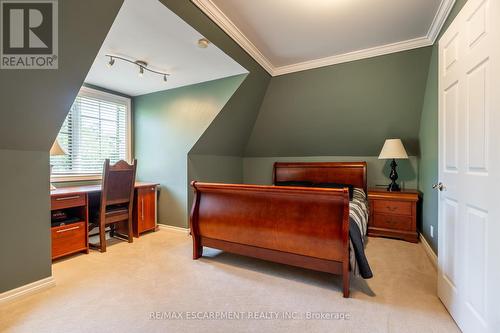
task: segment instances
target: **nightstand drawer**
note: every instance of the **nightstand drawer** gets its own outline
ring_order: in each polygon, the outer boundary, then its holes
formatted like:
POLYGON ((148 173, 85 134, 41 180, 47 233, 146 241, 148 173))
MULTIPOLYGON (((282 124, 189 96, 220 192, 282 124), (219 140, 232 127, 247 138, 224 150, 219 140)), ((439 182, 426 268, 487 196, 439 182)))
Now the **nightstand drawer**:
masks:
POLYGON ((386 215, 382 214, 373 214, 373 223, 374 227, 376 227, 388 229, 405 230, 409 231, 412 230, 412 224, 413 218, 410 216, 386 215))
POLYGON ((373 200, 373 208, 375 213, 383 213, 401 215, 405 215, 412 216, 412 202, 399 201, 383 200, 373 200))

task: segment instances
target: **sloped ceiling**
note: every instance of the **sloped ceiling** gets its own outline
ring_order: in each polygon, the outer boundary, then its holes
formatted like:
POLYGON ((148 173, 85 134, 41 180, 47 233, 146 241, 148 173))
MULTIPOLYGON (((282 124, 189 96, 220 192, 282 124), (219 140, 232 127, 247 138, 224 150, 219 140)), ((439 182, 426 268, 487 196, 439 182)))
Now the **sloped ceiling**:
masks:
POLYGON ((131 96, 136 96, 194 84, 246 73, 245 69, 214 45, 210 44, 207 48, 201 48, 197 46, 198 39, 205 37, 194 29, 157 0, 125 0, 99 52, 85 81, 87 83, 131 96), (143 77, 138 78, 138 67, 129 63, 117 60, 112 67, 108 68, 109 59, 106 54, 118 55, 133 61, 140 60, 147 62, 150 69, 169 73, 168 81, 164 82, 162 76, 145 71, 143 77))
POLYGON ((432 45, 455 0, 382 0, 374 1, 352 0, 260 0, 245 1, 224 0, 191 0, 233 38, 273 76, 391 53, 432 45))
POLYGON ((59 70, 0 70, 0 99, 1 103, 0 118, 0 149, 44 151, 48 152, 63 122, 106 35, 110 28, 123 0, 65 0, 59 2, 59 70))
POLYGON ((368 59, 300 72, 272 78, 257 119, 245 151, 245 156, 377 156, 386 138, 402 138, 409 154, 417 156, 419 124, 431 53, 431 47, 427 47, 368 59))
POLYGON ((191 150, 190 154, 234 155, 239 156, 243 155, 246 144, 256 118, 266 89, 270 79, 270 75, 232 39, 191 2, 174 0, 159 0, 177 15, 206 37, 226 54, 243 66, 249 73, 243 82, 198 141, 191 150))

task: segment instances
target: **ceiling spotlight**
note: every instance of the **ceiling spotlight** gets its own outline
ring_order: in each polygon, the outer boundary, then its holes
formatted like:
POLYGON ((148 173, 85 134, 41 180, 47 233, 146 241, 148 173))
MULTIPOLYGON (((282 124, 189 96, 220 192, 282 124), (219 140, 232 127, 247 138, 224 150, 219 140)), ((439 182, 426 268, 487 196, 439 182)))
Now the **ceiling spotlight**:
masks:
POLYGON ((207 48, 209 46, 210 42, 209 40, 205 38, 202 38, 198 40, 198 46, 201 48, 207 48))
POLYGON ((128 58, 116 55, 106 54, 106 57, 109 57, 109 60, 107 64, 109 68, 110 67, 114 65, 116 59, 136 65, 139 69, 139 74, 138 72, 139 77, 143 77, 145 71, 159 75, 162 77, 164 82, 167 82, 167 78, 171 74, 161 71, 154 70, 148 67, 149 64, 145 61, 141 60, 135 60, 135 61, 128 58))

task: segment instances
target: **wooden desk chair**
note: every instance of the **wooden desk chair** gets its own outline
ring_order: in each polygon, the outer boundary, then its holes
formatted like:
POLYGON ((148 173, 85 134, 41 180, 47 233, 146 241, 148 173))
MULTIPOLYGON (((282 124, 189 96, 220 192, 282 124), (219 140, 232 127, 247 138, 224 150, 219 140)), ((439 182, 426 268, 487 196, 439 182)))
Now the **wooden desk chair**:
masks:
POLYGON ((129 243, 133 242, 132 225, 132 214, 134 195, 134 189, 137 161, 135 159, 132 165, 122 160, 111 166, 109 159, 105 159, 102 182, 102 187, 99 213, 92 222, 93 227, 99 227, 99 234, 100 242, 99 246, 92 246, 99 248, 101 252, 106 252, 106 246, 105 229, 108 224, 111 228, 110 236, 128 240, 129 243), (115 232, 115 224, 120 223, 126 227, 126 235, 115 232))

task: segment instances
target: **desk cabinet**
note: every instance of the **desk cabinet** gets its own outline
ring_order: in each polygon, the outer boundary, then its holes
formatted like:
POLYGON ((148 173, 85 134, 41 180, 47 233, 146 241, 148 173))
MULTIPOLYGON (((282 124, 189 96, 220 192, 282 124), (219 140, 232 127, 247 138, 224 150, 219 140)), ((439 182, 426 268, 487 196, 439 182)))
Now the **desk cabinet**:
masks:
POLYGON ((157 225, 157 209, 156 205, 157 199, 157 186, 146 186, 137 188, 136 193, 134 200, 133 232, 135 237, 139 237, 141 233, 148 231, 156 230, 157 225))
POLYGON ((88 253, 88 222, 87 197, 85 193, 70 193, 72 194, 56 195, 51 197, 51 201, 52 221, 53 225, 51 228, 52 252, 52 259, 54 259, 78 252, 83 252, 88 253), (59 224, 55 216, 63 216, 59 224))

